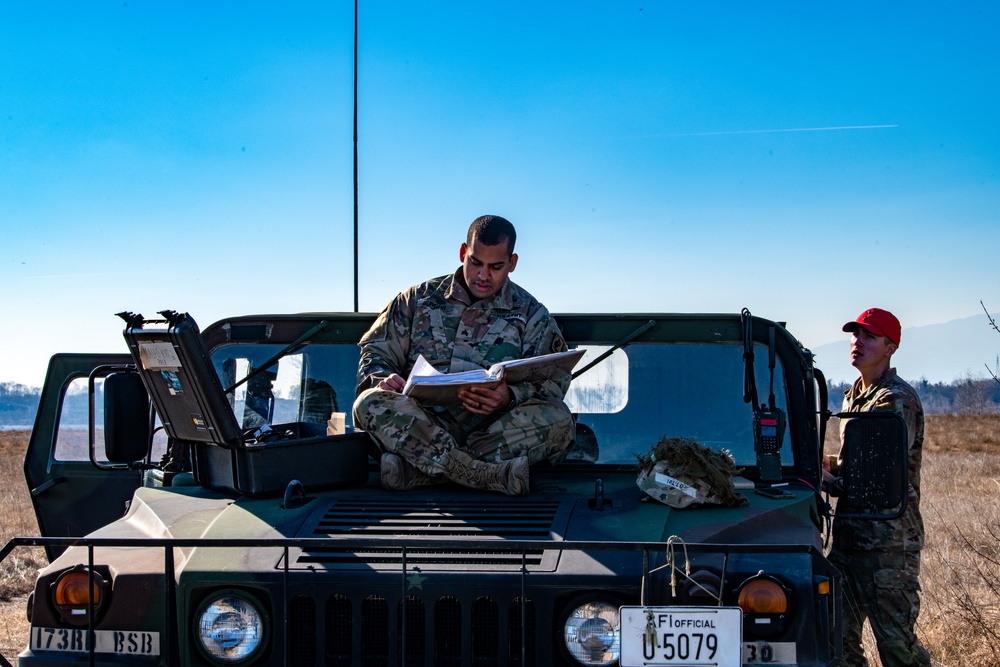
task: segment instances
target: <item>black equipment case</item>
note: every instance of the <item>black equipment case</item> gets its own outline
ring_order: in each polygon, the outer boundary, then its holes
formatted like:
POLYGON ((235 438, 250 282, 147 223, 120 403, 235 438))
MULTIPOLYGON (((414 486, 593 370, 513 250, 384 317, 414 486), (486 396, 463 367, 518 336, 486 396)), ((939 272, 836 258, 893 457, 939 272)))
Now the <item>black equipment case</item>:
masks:
POLYGON ((162 311, 164 319, 148 320, 137 314, 120 313, 127 323, 124 335, 135 364, 167 435, 172 439, 189 445, 195 480, 204 487, 252 496, 282 495, 291 481, 297 480, 308 490, 362 485, 368 477, 367 433, 357 430, 331 436, 326 435, 325 425, 302 422, 272 426, 267 439, 242 432, 209 355, 197 324, 186 312, 162 311))

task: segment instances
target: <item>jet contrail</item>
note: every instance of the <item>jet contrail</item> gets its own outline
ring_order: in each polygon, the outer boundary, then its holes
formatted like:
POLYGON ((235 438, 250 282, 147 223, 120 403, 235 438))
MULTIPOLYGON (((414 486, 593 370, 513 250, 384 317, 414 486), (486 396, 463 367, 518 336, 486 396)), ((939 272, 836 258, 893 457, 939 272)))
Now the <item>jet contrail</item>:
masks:
POLYGON ((776 133, 810 132, 829 131, 857 130, 872 129, 886 129, 897 128, 898 124, 890 124, 888 125, 875 125, 841 126, 779 129, 747 130, 725 131, 668 134, 658 136, 671 137, 718 136, 727 135, 761 134, 776 133))
POLYGON ((105 272, 83 273, 59 274, 40 274, 24 276, 25 280, 44 280, 57 279, 64 280, 69 279, 92 278, 123 278, 127 277, 153 275, 150 271, 124 271, 120 272, 105 272))

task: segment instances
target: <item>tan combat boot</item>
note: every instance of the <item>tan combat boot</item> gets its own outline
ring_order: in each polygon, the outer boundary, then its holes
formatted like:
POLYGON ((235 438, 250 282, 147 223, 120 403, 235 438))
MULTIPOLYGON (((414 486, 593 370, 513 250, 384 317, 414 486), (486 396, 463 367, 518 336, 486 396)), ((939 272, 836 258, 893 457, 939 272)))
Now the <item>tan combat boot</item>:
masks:
POLYGON ((491 463, 475 459, 463 450, 453 449, 449 451, 446 465, 445 476, 452 481, 467 487, 500 492, 512 496, 527 495, 529 490, 529 465, 527 457, 521 457, 497 463, 491 463))
POLYGON ((380 460, 380 468, 381 484, 385 490, 403 491, 418 487, 444 483, 445 479, 432 477, 423 473, 396 453, 383 453, 380 460))

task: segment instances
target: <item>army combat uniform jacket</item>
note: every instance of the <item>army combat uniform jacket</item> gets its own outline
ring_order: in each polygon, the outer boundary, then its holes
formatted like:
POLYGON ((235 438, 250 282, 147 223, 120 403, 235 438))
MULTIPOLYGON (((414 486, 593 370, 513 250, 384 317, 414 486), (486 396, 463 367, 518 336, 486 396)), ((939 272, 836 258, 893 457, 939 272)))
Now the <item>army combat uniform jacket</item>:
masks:
MULTIPOLYGON (((557 325, 547 309, 529 293, 509 280, 489 301, 473 303, 456 272, 415 286, 397 296, 381 313, 372 327, 361 340, 362 351, 358 377, 359 388, 363 389, 373 385, 372 379, 395 373, 406 377, 420 355, 441 372, 456 372, 489 367, 497 362, 532 357, 565 349, 565 344, 557 325)), ((569 383, 569 374, 560 381, 548 381, 532 385, 510 385, 516 404, 537 396, 562 399, 569 383)))
POLYGON ((920 496, 920 474, 924 433, 924 416, 921 402, 915 391, 890 367, 866 390, 862 390, 860 378, 845 393, 843 412, 894 411, 903 418, 907 428, 908 474, 909 487, 907 507, 903 515, 896 519, 883 521, 852 520, 848 519, 834 520, 834 541, 843 549, 864 550, 888 549, 892 550, 919 551, 924 546, 924 529, 919 506, 920 496))
POLYGON ((380 379, 393 373, 406 377, 420 355, 441 372, 458 372, 489 367, 494 363, 562 351, 567 346, 553 317, 539 301, 509 279, 489 300, 474 301, 459 279, 460 271, 414 286, 397 296, 380 314, 370 330, 362 337, 358 377, 358 397, 354 407, 355 424, 368 431, 384 451, 400 453, 426 475, 440 474, 449 449, 458 446, 480 460, 499 461, 524 455, 533 463, 543 460, 559 460, 576 432, 572 416, 562 399, 569 386, 570 373, 541 381, 508 385, 514 399, 506 411, 485 417, 468 412, 463 407, 428 407, 398 393, 373 389, 380 379))

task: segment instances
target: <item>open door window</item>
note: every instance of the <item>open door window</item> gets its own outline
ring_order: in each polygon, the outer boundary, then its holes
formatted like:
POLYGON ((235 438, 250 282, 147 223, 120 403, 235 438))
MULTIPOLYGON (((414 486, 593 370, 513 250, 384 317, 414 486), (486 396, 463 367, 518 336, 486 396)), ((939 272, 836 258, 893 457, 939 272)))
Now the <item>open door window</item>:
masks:
POLYGON ((847 421, 843 424, 844 438, 840 477, 843 483, 837 509, 837 517, 844 518, 892 519, 900 516, 906 509, 908 485, 908 460, 906 424, 900 415, 893 412, 839 413, 834 416, 847 421))

